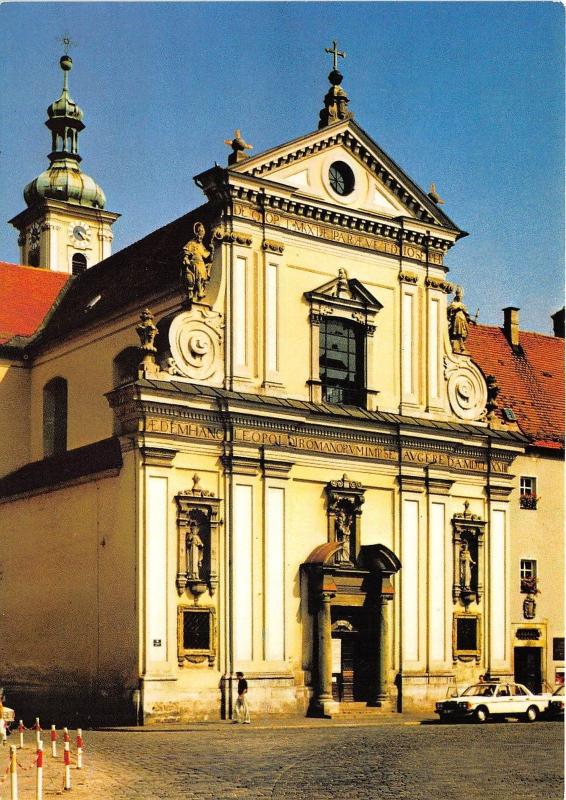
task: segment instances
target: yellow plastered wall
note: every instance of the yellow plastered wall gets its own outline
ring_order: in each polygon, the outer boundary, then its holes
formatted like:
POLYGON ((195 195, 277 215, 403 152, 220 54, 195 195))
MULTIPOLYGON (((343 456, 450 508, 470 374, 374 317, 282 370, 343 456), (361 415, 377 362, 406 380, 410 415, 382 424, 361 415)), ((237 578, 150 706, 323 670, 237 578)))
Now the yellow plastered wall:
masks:
POLYGON ((555 672, 564 669, 564 661, 553 661, 552 638, 564 636, 564 491, 563 462, 559 457, 547 458, 538 454, 518 456, 513 466, 515 490, 512 495, 510 505, 512 529, 510 576, 511 604, 511 619, 514 624, 523 627, 527 624, 543 627, 546 634, 546 659, 543 663, 543 676, 550 685, 554 684, 555 672), (523 613, 523 601, 527 595, 520 592, 520 559, 536 559, 539 592, 536 596, 536 612, 534 620, 525 620, 523 613), (536 510, 520 509, 520 476, 536 477, 536 493, 540 497, 536 510))
POLYGON ((0 366, 0 477, 22 466, 30 460, 30 404, 31 400, 30 387, 31 380, 30 371, 21 363, 2 360, 0 366))
MULTIPOLYGON (((280 392, 292 398, 309 399, 309 387, 307 383, 311 378, 318 379, 318 372, 311 376, 311 329, 318 338, 319 327, 312 328, 309 318, 310 305, 303 295, 336 278, 340 269, 346 269, 349 277, 358 279, 383 306, 375 318, 376 330, 372 340, 373 356, 367 372, 372 375, 367 388, 378 391, 379 409, 398 411, 400 400, 400 364, 401 332, 400 308, 401 288, 398 278, 400 267, 399 260, 350 248, 305 239, 301 240, 277 230, 267 233, 285 244, 284 255, 271 258, 260 250, 256 230, 238 219, 234 224, 254 237, 253 249, 239 249, 250 265, 248 276, 252 284, 246 298, 248 333, 252 331, 252 341, 248 356, 251 373, 245 382, 254 385, 258 391, 268 377, 263 374, 265 339, 263 304, 264 292, 264 264, 277 260, 279 280, 278 325, 279 375, 282 385, 280 392)), ((414 288, 413 329, 414 393, 417 403, 424 407, 426 399, 428 329, 426 309, 427 295, 423 288, 425 269, 422 265, 404 262, 402 268, 419 276, 419 285, 414 288)), ((442 350, 442 335, 437 349, 442 350)), ((445 304, 441 304, 441 314, 445 309, 445 304)), ((229 269, 229 260, 223 268, 229 269)), ((438 270, 438 277, 445 275, 438 270)), ((231 258, 227 249, 226 258, 231 258)))
POLYGON ((89 480, 81 484, 44 492, 0 505, 0 528, 3 534, 1 559, 2 613, 0 617, 0 639, 3 645, 3 679, 18 685, 67 686, 68 690, 89 688, 91 681, 99 679, 110 685, 135 687, 137 678, 136 643, 136 609, 135 504, 123 500, 134 495, 134 471, 127 459, 119 476, 89 480))
POLYGON ((31 461, 43 458, 43 388, 53 377, 61 377, 68 381, 68 396, 67 449, 73 449, 111 436, 113 432, 114 416, 105 396, 113 387, 113 360, 124 348, 140 344, 135 333, 136 316, 124 318, 119 326, 107 327, 78 336, 70 343, 61 343, 40 356, 34 364, 31 377, 31 461))

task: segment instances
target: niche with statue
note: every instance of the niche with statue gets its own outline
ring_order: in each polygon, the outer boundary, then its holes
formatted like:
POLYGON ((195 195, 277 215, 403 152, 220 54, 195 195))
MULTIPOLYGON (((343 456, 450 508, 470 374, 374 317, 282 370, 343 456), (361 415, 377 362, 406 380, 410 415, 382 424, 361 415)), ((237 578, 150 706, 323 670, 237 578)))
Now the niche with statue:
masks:
POLYGON ((212 492, 201 487, 199 475, 194 474, 192 488, 181 492, 175 498, 177 506, 178 550, 178 563, 176 583, 179 596, 188 591, 197 599, 207 590, 214 596, 218 581, 218 518, 220 501, 212 492))

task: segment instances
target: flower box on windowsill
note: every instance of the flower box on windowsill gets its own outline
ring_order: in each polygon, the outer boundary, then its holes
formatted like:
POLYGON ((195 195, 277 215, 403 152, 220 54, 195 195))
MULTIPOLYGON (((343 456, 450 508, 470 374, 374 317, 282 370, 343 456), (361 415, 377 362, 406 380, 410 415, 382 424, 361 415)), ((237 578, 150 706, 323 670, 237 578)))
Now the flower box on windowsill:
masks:
POLYGON ((539 497, 534 494, 520 494, 520 508, 530 510, 536 510, 539 497))
POLYGON ((537 586, 539 580, 535 577, 526 577, 521 579, 521 593, 525 593, 531 595, 535 595, 539 593, 537 586))

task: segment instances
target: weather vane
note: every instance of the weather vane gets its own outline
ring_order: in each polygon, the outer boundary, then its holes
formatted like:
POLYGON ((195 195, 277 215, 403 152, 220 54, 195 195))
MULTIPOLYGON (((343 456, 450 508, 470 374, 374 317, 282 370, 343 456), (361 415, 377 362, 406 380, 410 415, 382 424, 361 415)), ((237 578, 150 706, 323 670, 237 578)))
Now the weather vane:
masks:
POLYGON ((346 58, 346 53, 338 50, 337 43, 336 41, 333 41, 333 48, 325 48, 325 52, 333 55, 333 68, 336 72, 337 68, 337 61, 338 57, 346 58))

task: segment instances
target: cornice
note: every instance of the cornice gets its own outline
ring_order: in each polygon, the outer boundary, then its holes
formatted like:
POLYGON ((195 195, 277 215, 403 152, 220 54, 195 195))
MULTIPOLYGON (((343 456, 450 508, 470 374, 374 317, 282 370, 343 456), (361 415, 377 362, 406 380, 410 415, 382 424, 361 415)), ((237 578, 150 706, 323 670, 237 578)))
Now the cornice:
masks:
MULTIPOLYGON (((389 220, 375 217, 352 210, 318 203, 314 198, 299 196, 294 191, 293 196, 286 196, 282 193, 267 189, 263 182, 258 181, 254 187, 231 182, 228 188, 231 200, 251 205, 258 214, 257 225, 263 225, 262 216, 267 209, 346 229, 352 233, 366 233, 399 242, 418 245, 445 253, 452 247, 454 241, 429 232, 407 228, 410 220, 402 218, 405 227, 394 219, 389 220)), ((247 223, 254 224, 254 219, 246 219, 247 223)), ((235 177, 249 177, 239 175, 235 177)))
POLYGON ((284 154, 276 155, 271 159, 249 169, 248 174, 259 176, 269 173, 273 170, 290 164, 306 156, 310 156, 341 144, 345 146, 360 163, 373 172, 380 182, 388 188, 407 209, 419 220, 432 224, 436 223, 436 219, 407 189, 396 177, 363 143, 348 130, 333 130, 329 127, 327 136, 311 143, 293 149, 284 154))

